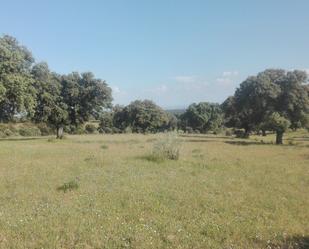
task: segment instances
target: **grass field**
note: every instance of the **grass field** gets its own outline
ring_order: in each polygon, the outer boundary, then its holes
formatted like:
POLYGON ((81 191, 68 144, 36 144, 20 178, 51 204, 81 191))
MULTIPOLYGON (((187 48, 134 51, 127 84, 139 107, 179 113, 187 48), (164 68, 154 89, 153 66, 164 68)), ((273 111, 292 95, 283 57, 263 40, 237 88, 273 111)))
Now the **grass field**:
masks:
POLYGON ((186 248, 309 248, 309 133, 291 133, 286 136, 285 145, 277 146, 269 143, 274 137, 253 137, 249 140, 242 140, 219 136, 203 135, 182 136, 180 159, 176 161, 152 162, 146 158, 156 140, 161 140, 163 135, 96 135, 70 136, 61 141, 45 138, 21 140, 0 140, 0 248, 186 248), (64 191, 69 184, 74 182, 72 190, 64 191))

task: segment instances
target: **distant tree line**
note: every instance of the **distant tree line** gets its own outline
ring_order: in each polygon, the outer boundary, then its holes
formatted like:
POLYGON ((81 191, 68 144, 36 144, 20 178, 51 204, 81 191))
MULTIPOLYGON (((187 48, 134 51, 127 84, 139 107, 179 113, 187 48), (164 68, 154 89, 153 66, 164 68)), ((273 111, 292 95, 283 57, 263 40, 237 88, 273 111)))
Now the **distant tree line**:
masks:
POLYGON ((86 125, 86 132, 117 133, 151 133, 178 130, 189 133, 217 133, 226 128, 232 128, 238 136, 247 137, 253 132, 261 133, 266 136, 266 131, 272 131, 276 133, 276 142, 281 145, 284 132, 288 129, 309 128, 309 91, 308 80, 306 72, 297 70, 289 71, 278 69, 269 69, 254 76, 248 77, 236 90, 234 95, 229 97, 221 104, 204 102, 191 104, 184 112, 167 112, 150 100, 136 100, 126 106, 112 106, 112 91, 105 81, 97 78, 91 72, 81 73, 75 72, 65 75, 51 72, 46 62, 36 63, 30 51, 25 47, 19 44, 15 38, 5 35, 0 38, 0 123, 9 123, 15 120, 25 120, 38 124, 45 124, 56 132, 58 138, 63 137, 63 131, 70 133, 78 133, 81 127, 90 120, 99 120, 98 127, 90 123, 86 125))

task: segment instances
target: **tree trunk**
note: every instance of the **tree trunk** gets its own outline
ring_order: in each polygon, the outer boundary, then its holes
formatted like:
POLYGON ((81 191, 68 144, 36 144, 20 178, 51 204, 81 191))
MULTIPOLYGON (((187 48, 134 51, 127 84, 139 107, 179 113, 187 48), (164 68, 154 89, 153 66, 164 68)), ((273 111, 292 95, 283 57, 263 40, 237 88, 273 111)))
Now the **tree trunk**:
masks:
POLYGON ((276 134, 276 144, 283 144, 283 132, 281 132, 277 131, 276 134))
POLYGON ((250 134, 250 132, 248 128, 245 128, 245 131, 244 138, 249 138, 250 134))
POLYGON ((266 136, 266 130, 262 130, 262 136, 266 136))
POLYGON ((59 127, 57 127, 57 139, 62 139, 63 137, 63 127, 61 126, 59 127))

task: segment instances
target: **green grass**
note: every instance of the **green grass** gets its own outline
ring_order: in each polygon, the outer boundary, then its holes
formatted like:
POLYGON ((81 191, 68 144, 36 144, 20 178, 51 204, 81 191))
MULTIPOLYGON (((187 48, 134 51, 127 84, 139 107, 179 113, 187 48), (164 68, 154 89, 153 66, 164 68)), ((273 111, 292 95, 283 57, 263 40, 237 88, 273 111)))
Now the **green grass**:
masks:
POLYGON ((254 136, 249 140, 235 139, 228 137, 204 135, 183 136, 179 161, 167 160, 159 162, 146 159, 153 145, 163 135, 97 135, 69 136, 63 141, 45 139, 21 140, 0 140, 0 248, 163 248, 308 248, 309 236, 309 133, 292 133, 286 135, 285 146, 272 145, 273 136, 262 137, 254 136))

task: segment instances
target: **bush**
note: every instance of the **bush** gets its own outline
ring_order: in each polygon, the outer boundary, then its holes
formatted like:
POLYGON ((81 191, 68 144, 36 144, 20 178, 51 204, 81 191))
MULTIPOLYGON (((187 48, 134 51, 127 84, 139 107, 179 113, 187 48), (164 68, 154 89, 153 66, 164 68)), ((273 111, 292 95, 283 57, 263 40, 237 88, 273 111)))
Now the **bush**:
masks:
POLYGON ((233 135, 233 131, 230 129, 226 129, 225 134, 225 136, 232 136, 233 135))
POLYGON ((124 133, 129 134, 133 132, 131 127, 129 126, 125 128, 124 133))
POLYGON ((176 133, 169 133, 164 136, 164 137, 154 144, 152 152, 149 156, 148 159, 154 161, 163 161, 167 159, 170 160, 178 160, 180 155, 180 141, 176 133))
POLYGON ((13 131, 12 131, 9 129, 5 129, 3 133, 5 137, 13 136, 14 135, 13 131))
POLYGON ((186 132, 190 134, 193 134, 194 132, 194 130, 190 127, 186 127, 186 132))
POLYGON ((48 125, 44 123, 41 123, 37 124, 37 126, 40 131, 42 136, 44 136, 53 135, 54 133, 53 129, 48 126, 48 125))
POLYGON ((108 149, 108 145, 103 144, 101 147, 101 148, 105 150, 106 149, 108 149))
POLYGON ((85 129, 86 133, 88 134, 92 134, 96 132, 97 132, 97 128, 94 124, 88 123, 90 124, 86 124, 85 129))
POLYGON ((246 135, 245 130, 241 129, 236 129, 234 132, 236 136, 236 138, 247 138, 247 133, 246 135))
POLYGON ((15 127, 11 124, 0 124, 0 136, 1 138, 5 138, 11 136, 17 135, 18 132, 17 131, 15 127))
POLYGON ((74 180, 67 182, 63 184, 56 189, 59 191, 63 191, 65 194, 67 191, 71 191, 79 188, 79 184, 78 179, 74 179, 74 180))
POLYGON ((19 128, 19 134, 22 136, 40 136, 41 134, 41 132, 39 128, 35 126, 23 126, 19 128))
POLYGON ((113 132, 112 128, 106 127, 99 127, 98 131, 101 133, 106 134, 112 134, 113 132))
POLYGON ((112 129, 112 133, 116 133, 117 134, 122 133, 122 130, 118 128, 114 127, 112 129))
POLYGON ((65 126, 64 128, 64 132, 71 134, 76 134, 80 135, 85 133, 85 130, 83 126, 67 125, 69 126, 65 126))

